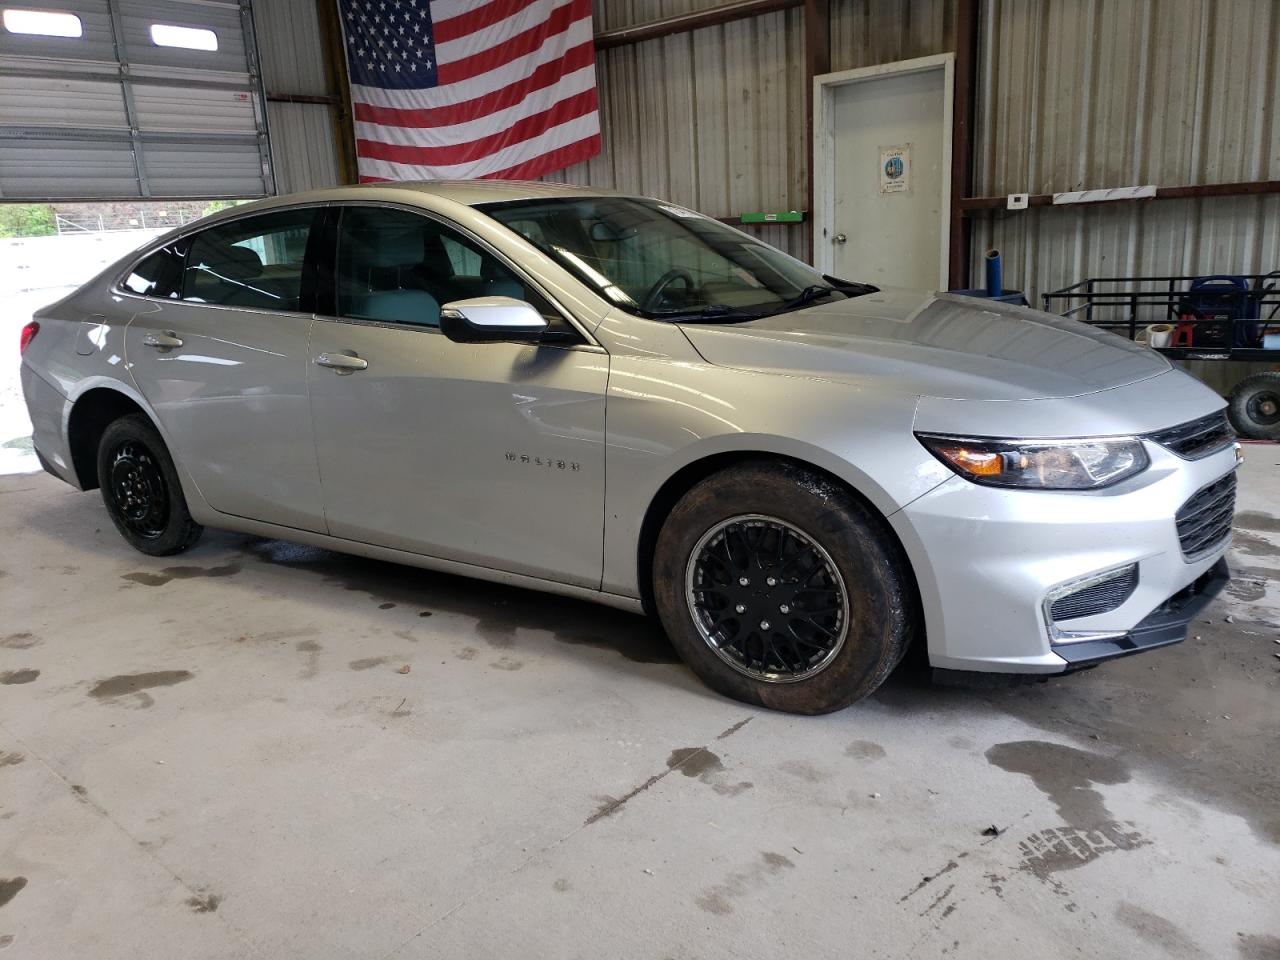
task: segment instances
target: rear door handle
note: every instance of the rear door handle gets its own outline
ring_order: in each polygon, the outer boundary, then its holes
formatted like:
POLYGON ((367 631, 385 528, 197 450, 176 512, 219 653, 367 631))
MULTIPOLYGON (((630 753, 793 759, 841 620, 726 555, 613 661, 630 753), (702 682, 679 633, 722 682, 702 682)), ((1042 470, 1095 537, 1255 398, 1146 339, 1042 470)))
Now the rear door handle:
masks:
POLYGON ((338 352, 336 353, 323 353, 316 357, 314 361, 317 365, 334 369, 340 376, 367 369, 368 362, 351 352, 338 352))
POLYGON ((171 330, 159 333, 147 334, 143 339, 143 344, 159 349, 169 349, 183 347, 184 341, 176 336, 171 330))

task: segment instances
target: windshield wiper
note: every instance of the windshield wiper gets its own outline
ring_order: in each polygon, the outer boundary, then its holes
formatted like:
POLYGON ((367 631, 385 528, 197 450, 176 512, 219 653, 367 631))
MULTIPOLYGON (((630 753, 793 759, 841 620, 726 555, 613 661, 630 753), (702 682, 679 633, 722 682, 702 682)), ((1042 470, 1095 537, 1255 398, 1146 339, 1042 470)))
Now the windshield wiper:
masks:
POLYGON ((766 313, 754 311, 735 310, 724 304, 713 304, 696 313, 657 314, 654 318, 676 322, 731 323, 760 319, 766 313))
POLYGON ((830 282, 826 284, 813 284, 806 287, 795 297, 785 303, 779 308, 779 312, 798 308, 832 293, 840 293, 850 297, 861 296, 879 291, 874 285, 839 280, 835 278, 824 275, 824 279, 830 282))

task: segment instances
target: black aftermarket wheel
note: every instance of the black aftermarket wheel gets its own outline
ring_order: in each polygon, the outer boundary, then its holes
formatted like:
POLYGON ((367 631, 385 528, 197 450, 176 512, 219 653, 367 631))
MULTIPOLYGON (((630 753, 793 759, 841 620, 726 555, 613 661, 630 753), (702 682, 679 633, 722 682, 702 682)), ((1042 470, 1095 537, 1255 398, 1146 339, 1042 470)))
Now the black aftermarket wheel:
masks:
POLYGON ((198 539, 203 529, 190 516, 172 460, 159 434, 143 415, 129 415, 107 425, 99 444, 98 473, 100 490, 109 515, 122 536, 141 552, 158 556, 170 555, 184 551, 198 539))
POLYGON ((875 690, 900 660, 912 635, 914 602, 911 580, 899 549, 880 517, 843 487, 791 465, 761 462, 732 467, 712 476, 688 492, 674 508, 659 535, 654 564, 654 600, 663 623, 687 663, 714 689, 741 700, 791 712, 820 713, 843 707, 875 690))
POLYGON ((1232 424, 1238 434, 1249 439, 1272 440, 1280 439, 1280 372, 1264 372, 1247 378, 1237 385, 1230 396, 1228 413, 1232 424))

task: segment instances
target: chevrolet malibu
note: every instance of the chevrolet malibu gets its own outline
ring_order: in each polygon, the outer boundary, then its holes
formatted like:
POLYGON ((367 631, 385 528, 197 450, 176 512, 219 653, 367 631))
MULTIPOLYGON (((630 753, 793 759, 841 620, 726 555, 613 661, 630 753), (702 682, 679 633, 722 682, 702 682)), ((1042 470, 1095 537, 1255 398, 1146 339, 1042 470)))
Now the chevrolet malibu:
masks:
POLYGON ((124 540, 157 557, 189 549, 206 524, 594 600, 656 615, 685 661, 715 690, 747 702, 804 714, 836 710, 874 691, 915 643, 937 671, 1043 677, 1182 640, 1189 621, 1226 582, 1237 456, 1219 397, 1152 351, 1070 320, 1002 303, 876 287, 828 276, 718 221, 660 200, 550 184, 464 182, 365 185, 273 199, 221 212, 151 243, 37 315, 22 333, 22 382, 42 465, 80 490, 97 489, 124 540))

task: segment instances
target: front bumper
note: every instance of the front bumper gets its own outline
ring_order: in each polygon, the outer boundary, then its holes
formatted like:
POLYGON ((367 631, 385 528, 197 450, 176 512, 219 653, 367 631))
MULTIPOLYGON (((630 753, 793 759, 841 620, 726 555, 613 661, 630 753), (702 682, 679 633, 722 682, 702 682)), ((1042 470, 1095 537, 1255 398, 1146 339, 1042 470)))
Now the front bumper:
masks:
POLYGON ((1076 643, 1055 648, 1055 652, 1068 662, 1067 672, 1083 669, 1098 663, 1178 643, 1185 639, 1191 622, 1230 582, 1230 572, 1225 558, 1220 558, 1210 569, 1158 607, 1121 637, 1076 643))
POLYGON ((1186 559, 1179 543, 1174 514, 1197 491, 1235 469, 1237 456, 1230 447, 1201 460, 1185 461, 1159 445, 1145 441, 1151 464, 1146 471, 1111 488, 1082 492, 1001 489, 976 485, 956 476, 889 517, 911 560, 919 586, 931 665, 938 670, 1042 675, 1060 673, 1182 639, 1190 616, 1185 590, 1191 586, 1198 609, 1220 590, 1227 574, 1222 559, 1230 543, 1229 537, 1206 554, 1186 559), (1080 637, 1052 636, 1043 601, 1062 584, 1131 564, 1138 565, 1138 585, 1122 604, 1104 613, 1058 622, 1080 637))

